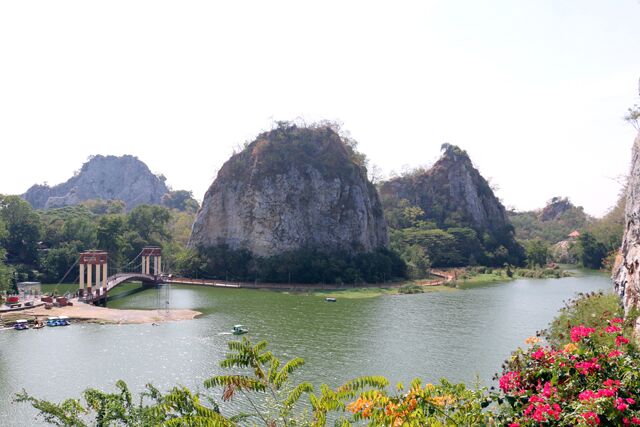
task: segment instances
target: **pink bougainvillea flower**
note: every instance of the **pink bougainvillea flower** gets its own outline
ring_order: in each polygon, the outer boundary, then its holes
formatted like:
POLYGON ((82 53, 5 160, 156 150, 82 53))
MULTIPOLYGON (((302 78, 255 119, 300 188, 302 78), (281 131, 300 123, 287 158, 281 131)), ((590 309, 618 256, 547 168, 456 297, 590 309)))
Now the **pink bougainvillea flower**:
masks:
POLYGON ((610 320, 612 321, 610 322, 615 323, 623 323, 623 319, 621 318, 614 318, 610 320))
POLYGON ((628 344, 629 342, 629 340, 623 336, 619 335, 621 336, 617 336, 615 340, 616 346, 619 346, 623 344, 628 344))
POLYGON ((621 328, 615 325, 611 325, 607 327, 606 326, 605 330, 607 333, 611 333, 620 332, 621 330, 621 328))
POLYGON ((581 326, 574 327, 571 331, 571 340, 574 342, 579 342, 582 338, 589 337, 592 333, 596 332, 594 328, 585 327, 584 325, 579 325, 581 326))
POLYGON ((594 358, 588 361, 580 362, 575 364, 575 368, 583 375, 588 375, 597 371, 601 370, 601 365, 597 363, 597 358, 594 358))
POLYGON ((589 401, 597 397, 597 395, 594 391, 590 390, 586 390, 582 392, 578 396, 581 401, 589 401))
POLYGON ((520 387, 520 372, 508 372, 500 378, 499 383, 500 388, 505 392, 508 392, 512 390, 520 387))
POLYGON ((598 425, 600 424, 600 420, 597 414, 593 412, 587 412, 580 415, 584 420, 587 425, 591 425, 593 426, 598 425))
POLYGON ((623 353, 622 351, 616 350, 612 350, 612 351, 608 353, 608 357, 611 358, 615 358, 622 355, 623 353))

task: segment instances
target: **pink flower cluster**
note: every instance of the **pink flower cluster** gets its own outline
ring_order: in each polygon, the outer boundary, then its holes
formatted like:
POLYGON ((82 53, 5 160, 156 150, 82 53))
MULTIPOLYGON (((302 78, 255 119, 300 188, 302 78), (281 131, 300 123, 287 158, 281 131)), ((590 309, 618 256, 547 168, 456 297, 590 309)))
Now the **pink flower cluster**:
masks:
POLYGON ((548 421, 552 419, 559 420, 562 411, 560 406, 557 403, 549 404, 542 396, 535 395, 530 398, 529 403, 530 403, 524 411, 525 418, 529 418, 541 423, 548 421))
POLYGON ((582 340, 584 338, 589 337, 592 333, 596 332, 594 328, 585 327, 584 325, 579 325, 581 326, 574 327, 571 331, 571 340, 574 342, 578 342, 582 340))
POLYGON ((601 369, 601 365, 597 363, 598 359, 595 357, 587 361, 575 363, 575 367, 581 374, 586 375, 599 371, 601 369))
POLYGON ((500 378, 499 383, 500 388, 505 392, 508 392, 514 389, 520 388, 521 384, 521 378, 519 372, 508 372, 500 378))

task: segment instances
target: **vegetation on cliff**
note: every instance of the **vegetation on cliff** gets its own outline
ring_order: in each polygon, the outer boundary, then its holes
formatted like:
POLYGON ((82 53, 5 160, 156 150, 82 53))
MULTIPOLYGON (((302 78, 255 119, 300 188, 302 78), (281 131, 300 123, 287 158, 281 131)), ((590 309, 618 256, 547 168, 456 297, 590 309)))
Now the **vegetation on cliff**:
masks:
POLYGON ((623 190, 615 206, 601 218, 594 218, 586 214, 582 207, 576 207, 566 198, 555 197, 541 210, 522 212, 509 211, 509 217, 514 225, 516 237, 526 248, 528 264, 543 265, 548 262, 573 263, 592 269, 610 268, 621 243, 624 226, 624 213, 625 199, 623 190))
POLYGON ((442 157, 430 170, 417 170, 403 176, 381 183, 380 192, 390 232, 391 247, 401 254, 413 276, 420 277, 429 266, 440 267, 452 267, 468 265, 478 265, 501 266, 505 264, 522 265, 525 258, 524 249, 514 240, 514 230, 508 219, 504 208, 493 192, 488 183, 475 168, 466 152, 458 147, 444 143, 442 157))
POLYGON ((293 283, 346 283, 381 282, 404 276, 404 264, 395 254, 387 249, 388 237, 381 205, 375 187, 367 178, 365 157, 356 151, 355 141, 346 137, 332 124, 301 126, 287 122, 278 122, 277 127, 259 135, 225 163, 207 192, 194 223, 190 244, 194 250, 181 259, 180 269, 185 274, 236 280, 293 283))

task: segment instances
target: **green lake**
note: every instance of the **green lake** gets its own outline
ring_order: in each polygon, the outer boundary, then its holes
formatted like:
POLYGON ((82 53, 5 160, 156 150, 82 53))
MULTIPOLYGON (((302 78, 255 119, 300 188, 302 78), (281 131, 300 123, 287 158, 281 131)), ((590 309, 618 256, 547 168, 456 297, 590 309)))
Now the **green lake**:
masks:
MULTIPOLYGON (((548 325, 564 302, 579 293, 611 289, 610 279, 602 274, 581 274, 575 277, 560 279, 521 279, 509 282, 409 295, 388 295, 372 298, 339 298, 336 303, 326 303, 324 297, 281 293, 266 291, 175 286, 147 290, 112 301, 108 306, 119 308, 189 308, 204 313, 197 320, 151 325, 118 325, 74 324, 70 326, 23 331, 0 331, 0 426, 34 426, 34 412, 29 405, 12 403, 12 396, 23 388, 37 397, 55 400, 78 396, 87 386, 113 390, 115 381, 123 378, 136 393, 149 381, 162 390, 178 384, 200 389, 204 378, 223 372, 218 365, 227 350, 227 342, 238 337, 228 334, 233 324, 245 324, 251 330, 246 336, 253 341, 267 340, 272 351, 281 358, 303 357, 307 363, 295 378, 335 386, 350 378, 362 375, 384 375, 394 383, 418 377, 433 383, 441 377, 472 383, 477 376, 484 385, 489 385, 504 359, 529 336, 548 325)), ((220 401, 220 391, 213 395, 220 401)))

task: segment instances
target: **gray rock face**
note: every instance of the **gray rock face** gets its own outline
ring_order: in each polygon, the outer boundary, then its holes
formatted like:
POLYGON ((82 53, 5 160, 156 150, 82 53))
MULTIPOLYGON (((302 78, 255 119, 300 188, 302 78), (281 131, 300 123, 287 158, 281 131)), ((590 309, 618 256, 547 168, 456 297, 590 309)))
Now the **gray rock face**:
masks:
POLYGON ((33 185, 22 197, 36 209, 56 208, 76 204, 82 201, 92 199, 123 200, 128 210, 140 204, 160 204, 162 196, 169 191, 163 180, 151 172, 145 163, 133 156, 127 155, 119 157, 97 155, 83 165, 79 173, 64 183, 51 187, 44 185, 33 185))
POLYGON ((613 271, 614 288, 621 299, 626 312, 633 307, 640 307, 640 133, 635 141, 633 148, 631 170, 629 176, 626 199, 625 218, 625 229, 620 253, 617 258, 613 271))
POLYGON ((434 221, 441 226, 451 214, 455 212, 460 216, 459 221, 479 229, 499 230, 507 226, 511 226, 504 207, 495 196, 488 183, 474 167, 466 152, 455 146, 447 146, 442 156, 431 169, 403 177, 392 179, 383 183, 381 187, 381 193, 385 199, 389 196, 394 202, 401 199, 406 199, 413 205, 420 207, 424 211, 427 218, 434 221))
POLYGON ((568 198, 554 197, 547 204, 542 210, 539 217, 541 221, 547 221, 556 219, 562 215, 563 213, 575 208, 568 198))
POLYGON ((366 179, 366 171, 358 163, 354 153, 329 127, 311 128, 299 128, 293 125, 286 125, 261 135, 241 152, 235 155, 224 164, 206 194, 193 226, 190 245, 207 247, 225 244, 234 249, 246 249, 258 256, 270 256, 301 248, 312 248, 330 251, 368 252, 388 244, 387 232, 381 205, 375 187, 366 179))

